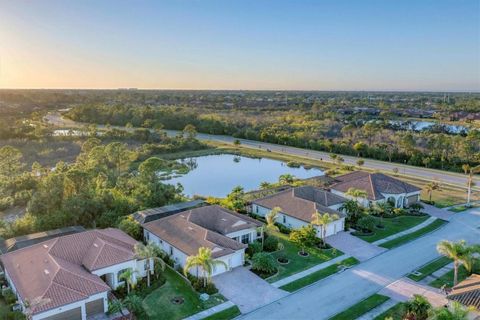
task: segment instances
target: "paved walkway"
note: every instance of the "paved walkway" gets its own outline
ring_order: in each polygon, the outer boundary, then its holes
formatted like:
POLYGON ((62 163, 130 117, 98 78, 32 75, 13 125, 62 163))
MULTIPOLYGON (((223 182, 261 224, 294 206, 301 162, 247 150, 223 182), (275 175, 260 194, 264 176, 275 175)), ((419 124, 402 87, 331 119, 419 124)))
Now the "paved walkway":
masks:
POLYGON ((439 241, 444 240, 456 241, 462 239, 470 243, 480 243, 480 210, 479 208, 455 214, 449 223, 443 227, 403 245, 387 251, 349 269, 343 272, 338 273, 256 310, 240 317, 242 319, 262 320, 273 319, 277 320, 284 319, 314 319, 318 320, 327 319, 387 287, 419 267, 438 257, 436 246, 439 241))
POLYGON ((359 238, 354 236, 347 232, 340 232, 335 235, 327 237, 326 242, 330 245, 340 250, 346 254, 354 257, 360 261, 365 261, 386 251, 387 249, 379 247, 373 244, 367 242, 359 238))
POLYGON ((413 297, 414 294, 418 294, 423 296, 428 299, 431 304, 435 307, 445 306, 448 302, 445 296, 440 289, 435 288, 419 283, 407 278, 401 278, 382 289, 379 293, 397 301, 406 301, 413 297))
POLYGON ((213 277, 213 281, 221 294, 238 306, 241 312, 244 313, 249 312, 257 308, 268 304, 288 295, 288 292, 276 288, 250 271, 243 267, 238 267, 231 271, 213 277))
POLYGON ((203 319, 217 313, 234 306, 236 305, 230 301, 226 301, 226 302, 203 311, 186 318, 183 319, 186 320, 198 320, 203 319))
POLYGON ((447 210, 446 208, 440 209, 434 206, 426 204, 427 203, 421 203, 424 207, 423 211, 430 215, 430 216, 438 218, 443 220, 450 221, 450 220, 455 214, 456 213, 447 210))
POLYGON ((414 232, 425 227, 434 222, 434 221, 438 219, 435 217, 431 217, 429 218, 423 222, 411 228, 395 234, 385 238, 376 241, 371 244, 377 245, 380 245, 389 241, 403 236, 414 232))
POLYGON ((389 309, 391 308, 398 303, 398 301, 391 299, 371 310, 365 314, 356 319, 357 320, 372 320, 389 309))
POLYGON ((280 280, 273 283, 271 285, 277 288, 292 282, 309 275, 317 271, 321 270, 334 264, 350 257, 349 255, 342 255, 340 256, 320 264, 313 267, 280 280))
POLYGON ((441 277, 452 270, 454 269, 453 262, 441 268, 434 272, 430 275, 426 277, 420 281, 419 282, 426 285, 430 284, 432 282, 437 279, 441 277))

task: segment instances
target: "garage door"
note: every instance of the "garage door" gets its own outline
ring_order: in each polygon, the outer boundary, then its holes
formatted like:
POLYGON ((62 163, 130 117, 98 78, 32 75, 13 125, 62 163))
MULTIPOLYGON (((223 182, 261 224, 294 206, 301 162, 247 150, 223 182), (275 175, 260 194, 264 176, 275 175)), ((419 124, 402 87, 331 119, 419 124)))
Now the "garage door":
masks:
POLYGON ((243 253, 241 252, 237 252, 232 256, 231 260, 230 267, 233 268, 244 265, 243 264, 243 253))
POLYGON ((103 298, 96 300, 87 303, 86 306, 86 311, 87 317, 90 316, 102 313, 104 313, 104 305, 103 298))
POLYGON ((48 320, 81 320, 81 307, 70 310, 45 318, 43 319, 48 320))

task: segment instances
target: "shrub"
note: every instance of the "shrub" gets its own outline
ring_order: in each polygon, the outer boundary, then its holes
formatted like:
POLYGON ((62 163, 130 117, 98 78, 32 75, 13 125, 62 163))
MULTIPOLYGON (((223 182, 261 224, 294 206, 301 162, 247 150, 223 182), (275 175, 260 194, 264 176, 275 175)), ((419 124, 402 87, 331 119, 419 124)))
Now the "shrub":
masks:
POLYGON ((276 225, 281 233, 288 235, 291 233, 291 229, 279 223, 274 224, 276 225))
POLYGON ((17 297, 16 296, 11 289, 7 289, 3 291, 3 296, 5 300, 5 301, 8 305, 13 304, 17 301, 17 297))
POLYGON ((124 305, 132 312, 136 315, 141 315, 145 312, 142 306, 142 298, 136 295, 132 294, 129 294, 123 301, 124 305))
POLYGON ((246 252, 248 255, 253 256, 253 255, 262 251, 262 246, 261 242, 256 241, 254 242, 249 244, 247 249, 246 252))
POLYGON ((375 224, 376 222, 374 217, 370 216, 365 216, 361 218, 360 218, 357 223, 357 227, 362 231, 367 232, 371 232, 374 230, 375 224))
POLYGON ((213 282, 209 281, 205 287, 203 279, 187 273, 187 277, 195 291, 196 291, 200 293, 206 293, 210 295, 217 293, 218 293, 218 290, 213 282))
POLYGON ((423 208, 425 207, 422 204, 418 203, 412 203, 408 208, 410 212, 410 214, 417 215, 415 214, 420 214, 423 208))
POLYGON ((270 236, 264 240, 264 250, 269 252, 276 251, 278 247, 278 244, 279 242, 277 238, 273 236, 270 236))
POLYGON ((267 274, 271 274, 275 272, 276 272, 276 264, 274 259, 273 256, 267 253, 263 252, 254 255, 252 259, 253 263, 252 265, 252 269, 261 273, 267 274))
POLYGON ((287 164, 288 167, 295 168, 300 168, 301 165, 297 162, 293 161, 288 161, 287 164))
POLYGON ((0 198, 0 210, 8 209, 9 208, 13 206, 14 202, 14 198, 9 196, 2 198, 0 198))
POLYGON ((6 319, 4 320, 22 320, 26 319, 26 316, 22 313, 19 311, 9 311, 6 315, 6 319))

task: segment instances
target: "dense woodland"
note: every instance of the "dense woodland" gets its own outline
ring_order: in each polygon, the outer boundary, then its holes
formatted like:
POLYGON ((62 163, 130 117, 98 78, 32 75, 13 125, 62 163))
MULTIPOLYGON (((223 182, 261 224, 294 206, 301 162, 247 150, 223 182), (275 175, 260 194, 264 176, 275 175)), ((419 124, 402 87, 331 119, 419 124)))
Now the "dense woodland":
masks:
POLYGON ((480 130, 472 129, 457 134, 450 132, 446 126, 437 125, 426 131, 407 130, 404 126, 390 122, 398 118, 386 109, 375 116, 366 113, 342 114, 329 105, 315 104, 310 108, 292 108, 288 110, 236 109, 215 110, 215 109, 170 106, 154 107, 150 106, 117 104, 110 105, 100 104, 83 104, 68 111, 67 116, 76 121, 117 125, 126 125, 138 127, 175 129, 179 130, 189 124, 194 125, 199 132, 231 135, 236 137, 325 151, 348 155, 357 155, 363 157, 462 172, 462 164, 468 163, 472 165, 480 163, 480 130))

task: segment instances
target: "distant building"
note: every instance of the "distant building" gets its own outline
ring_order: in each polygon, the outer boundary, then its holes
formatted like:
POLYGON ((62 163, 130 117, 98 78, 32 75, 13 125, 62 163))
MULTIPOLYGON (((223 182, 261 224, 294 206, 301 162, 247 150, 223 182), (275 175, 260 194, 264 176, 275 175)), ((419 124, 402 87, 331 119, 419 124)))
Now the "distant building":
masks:
POLYGON ((370 173, 362 171, 357 171, 335 177, 336 183, 330 186, 331 192, 338 195, 346 198, 353 199, 353 197, 346 194, 350 188, 362 190, 367 193, 366 199, 354 199, 364 206, 368 206, 373 203, 389 201, 397 208, 403 208, 419 201, 421 189, 415 186, 381 173, 370 173))

